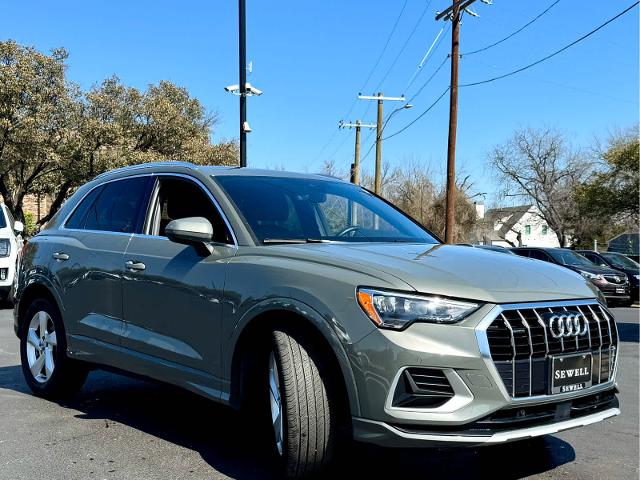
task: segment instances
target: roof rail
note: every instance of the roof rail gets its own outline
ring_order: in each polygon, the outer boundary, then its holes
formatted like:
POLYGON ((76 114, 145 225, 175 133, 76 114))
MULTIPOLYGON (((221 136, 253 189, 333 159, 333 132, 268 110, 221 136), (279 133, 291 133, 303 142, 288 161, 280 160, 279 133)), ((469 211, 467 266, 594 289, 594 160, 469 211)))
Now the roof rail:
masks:
POLYGON ((102 173, 95 177, 95 179, 99 179, 105 176, 121 172, 133 171, 135 170, 163 166, 181 166, 189 168, 197 168, 197 166, 191 162, 179 161, 160 161, 158 162, 150 162, 127 166, 115 169, 102 173))

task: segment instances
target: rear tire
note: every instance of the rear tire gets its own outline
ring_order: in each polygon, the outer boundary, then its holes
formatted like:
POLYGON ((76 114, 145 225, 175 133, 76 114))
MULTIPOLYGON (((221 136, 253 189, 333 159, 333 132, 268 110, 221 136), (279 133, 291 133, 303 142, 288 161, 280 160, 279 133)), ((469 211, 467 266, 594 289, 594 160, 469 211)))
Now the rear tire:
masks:
POLYGON ((67 347, 64 327, 62 318, 56 306, 50 300, 41 298, 36 300, 29 306, 21 323, 20 334, 20 349, 22 369, 27 384, 35 395, 51 399, 57 399, 67 397, 77 392, 82 386, 86 379, 88 372, 88 366, 67 357, 66 352, 67 347))
POLYGON ((283 476, 290 479, 301 478, 317 474, 326 468, 333 456, 336 442, 336 404, 331 397, 331 385, 329 374, 323 363, 321 355, 306 343, 302 335, 283 328, 272 331, 272 348, 269 357, 269 396, 275 453, 283 476))

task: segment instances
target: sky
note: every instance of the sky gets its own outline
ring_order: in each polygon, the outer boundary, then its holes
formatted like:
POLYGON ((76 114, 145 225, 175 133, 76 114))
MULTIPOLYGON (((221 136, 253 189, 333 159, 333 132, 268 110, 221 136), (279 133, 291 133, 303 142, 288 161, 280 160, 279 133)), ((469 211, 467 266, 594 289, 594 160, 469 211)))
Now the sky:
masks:
MULTIPOLYGON (((248 136, 248 166, 319 172, 325 160, 333 160, 338 169, 346 171, 353 160, 354 130, 338 129, 339 120, 375 123, 375 104, 357 99, 357 93, 413 97, 442 63, 450 48, 450 29, 434 15, 451 4, 446 0, 406 0, 379 0, 337 0, 282 1, 247 0, 247 58, 254 66, 247 80, 265 94, 248 99, 248 119, 253 131, 248 136), (416 68, 444 26, 440 39, 421 69, 416 68)), ((45 52, 60 46, 69 50, 68 77, 86 89, 115 74, 126 84, 141 89, 165 79, 187 89, 219 118, 212 133, 214 141, 238 137, 238 98, 224 91, 223 86, 238 84, 237 1, 224 0, 170 2, 163 0, 92 2, 73 0, 60 2, 25 0, 3 4, 1 39, 12 39, 45 52)), ((492 147, 505 141, 516 129, 550 127, 564 132, 574 147, 586 147, 616 131, 639 124, 639 21, 637 8, 567 51, 526 71, 492 83, 460 89, 457 152, 457 167, 473 179, 475 193, 488 193, 487 202, 493 201, 497 183, 486 159, 492 147)), ((533 62, 565 46, 632 4, 634 0, 561 0, 533 24, 505 42, 479 53, 463 55, 491 44, 517 30, 550 6, 555 0, 494 0, 491 6, 477 1, 473 8, 480 18, 464 16, 461 28, 460 84, 466 84, 501 75, 533 62)), ((446 168, 449 101, 447 95, 411 127, 383 144, 383 162, 396 166, 416 162, 432 173, 435 182, 441 182, 446 168)), ((398 131, 432 104, 449 85, 449 66, 447 62, 411 101, 413 108, 396 112, 382 136, 398 131)), ((375 136, 364 130, 362 152, 367 154, 375 136)), ((374 150, 363 161, 363 170, 373 170, 374 150)), ((385 102, 386 115, 401 105, 397 102, 385 102)))

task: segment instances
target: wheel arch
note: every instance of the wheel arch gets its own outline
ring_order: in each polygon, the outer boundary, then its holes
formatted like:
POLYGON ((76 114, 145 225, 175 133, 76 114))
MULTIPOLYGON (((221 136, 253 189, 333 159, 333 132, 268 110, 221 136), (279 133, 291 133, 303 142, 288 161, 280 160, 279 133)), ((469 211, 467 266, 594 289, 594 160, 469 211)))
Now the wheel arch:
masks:
POLYGON ((229 404, 235 408, 239 408, 244 404, 245 396, 249 390, 247 383, 251 378, 253 354, 264 342, 264 334, 276 326, 290 326, 314 338, 314 345, 318 346, 329 362, 333 362, 332 371, 339 372, 335 379, 347 398, 347 407, 351 415, 358 416, 360 409, 355 380, 345 347, 326 319, 309 306, 290 299, 274 299, 251 310, 253 315, 246 315, 234 333, 227 358, 231 358, 227 373, 230 379, 229 404))
POLYGON ((49 300, 57 307, 59 312, 62 312, 61 304, 58 297, 55 295, 54 290, 51 285, 43 279, 32 279, 22 290, 15 306, 14 317, 15 315, 15 325, 14 327, 17 335, 20 335, 21 327, 26 312, 32 302, 38 298, 45 298, 49 300))

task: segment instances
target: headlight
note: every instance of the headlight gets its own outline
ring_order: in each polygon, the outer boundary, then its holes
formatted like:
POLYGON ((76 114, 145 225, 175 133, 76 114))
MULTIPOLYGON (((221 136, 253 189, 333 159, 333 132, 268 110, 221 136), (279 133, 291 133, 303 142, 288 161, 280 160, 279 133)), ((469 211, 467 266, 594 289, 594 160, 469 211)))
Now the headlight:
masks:
POLYGON ((392 292, 386 292, 361 288, 357 292, 358 303, 370 319, 379 327, 399 330, 416 321, 425 322, 447 324, 458 322, 479 308, 480 304, 443 298, 435 296, 417 296, 392 292))
POLYGON ((584 277, 591 280, 595 280, 604 281, 604 276, 600 274, 595 274, 585 271, 579 271, 580 274, 584 277))
POLYGON ((10 253, 10 243, 8 239, 0 239, 0 257, 8 257, 10 253))

